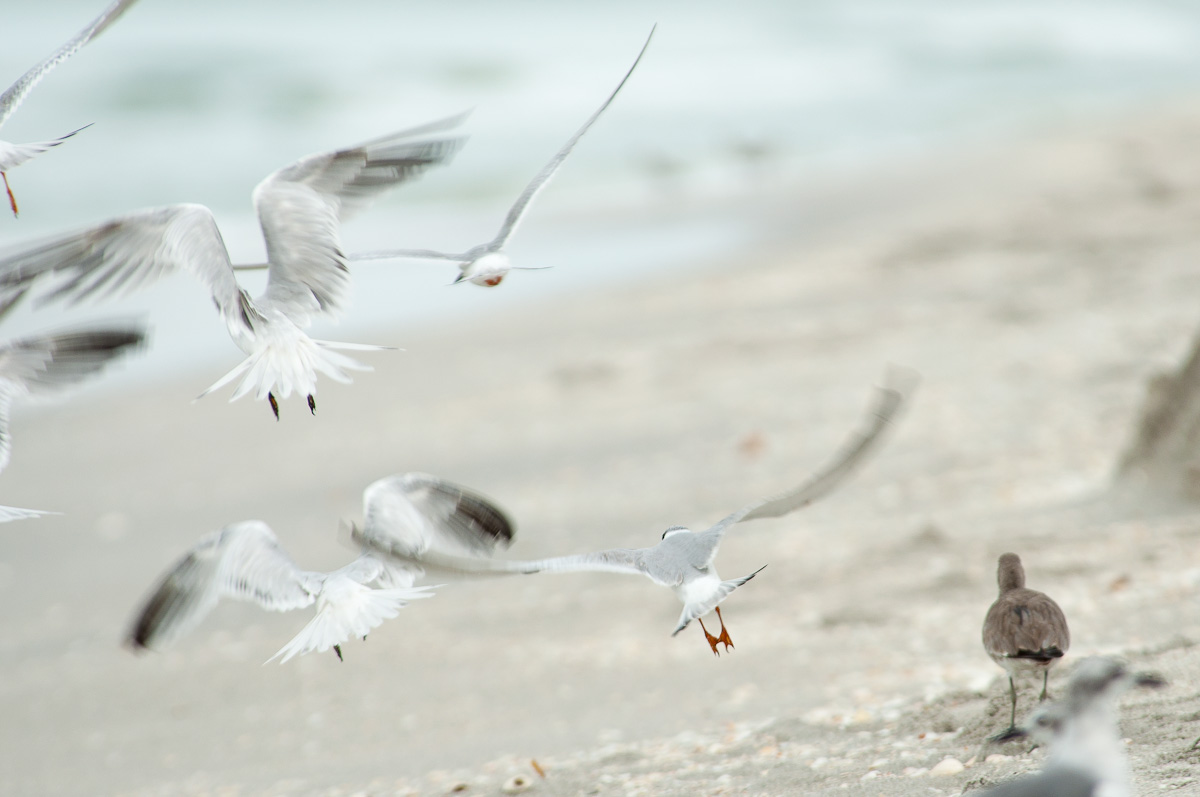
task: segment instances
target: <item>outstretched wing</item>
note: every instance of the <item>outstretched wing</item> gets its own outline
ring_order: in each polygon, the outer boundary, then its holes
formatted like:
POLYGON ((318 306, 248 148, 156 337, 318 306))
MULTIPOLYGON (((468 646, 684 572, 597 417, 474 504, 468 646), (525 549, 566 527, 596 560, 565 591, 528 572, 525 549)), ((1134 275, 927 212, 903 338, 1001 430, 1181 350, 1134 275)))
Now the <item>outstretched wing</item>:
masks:
MULTIPOLYGON (((650 549, 615 549, 591 553, 572 555, 535 560, 494 560, 478 556, 458 555, 430 549, 419 555, 401 553, 394 550, 376 549, 401 560, 414 563, 424 568, 476 576, 527 574, 543 572, 613 572, 617 573, 650 575, 646 562, 646 554, 650 549)), ((356 540, 368 546, 371 542, 363 538, 356 530, 353 534, 356 540)))
MULTIPOLYGON (((32 89, 49 71, 72 55, 116 20, 135 0, 116 0, 85 28, 46 59, 28 70, 0 96, 0 127, 4 124, 32 89)), ((9 30, 7 35, 14 35, 14 31, 9 30)))
POLYGON ((82 300, 122 294, 172 271, 186 271, 200 280, 208 289, 226 321, 250 326, 248 300, 236 282, 225 245, 210 210, 202 205, 182 204, 136 211, 92 227, 0 251, 0 312, 5 311, 40 282, 49 282, 55 286, 38 300, 42 303, 63 298, 72 303, 82 300))
POLYGON ((243 521, 205 536, 167 573, 140 610, 127 640, 134 648, 155 648, 164 646, 193 629, 215 606, 222 596, 258 603, 268 610, 285 611, 308 606, 313 602, 324 575, 301 571, 279 544, 270 528, 262 521, 243 521))
POLYGON ((371 484, 364 491, 364 528, 354 531, 357 540, 369 548, 402 559, 419 560, 428 552, 489 556, 497 545, 508 547, 514 535, 514 526, 503 512, 484 496, 452 483, 424 473, 406 473, 386 477, 371 484))
POLYGON ((578 142, 614 99, 631 75, 647 49, 654 32, 656 25, 651 32, 633 64, 617 86, 604 102, 572 137, 561 148, 526 187, 510 209, 502 226, 497 235, 487 247, 494 252, 503 247, 512 235, 529 205, 560 167, 578 142))
POLYGON ((267 299, 299 323, 317 314, 332 314, 341 308, 349 281, 345 257, 340 246, 339 225, 352 211, 363 207, 385 190, 415 178, 427 169, 446 161, 460 148, 463 139, 434 134, 460 123, 463 115, 392 134, 346 149, 312 155, 272 173, 255 188, 254 201, 266 243, 268 259, 267 299))
POLYGON ((417 249, 401 249, 397 250, 380 250, 351 254, 350 259, 354 261, 401 258, 447 260, 452 261, 465 262, 471 259, 470 253, 447 253, 433 250, 417 249))
POLYGON ((914 371, 896 368, 889 371, 886 386, 877 388, 865 427, 854 432, 828 465, 797 487, 787 491, 752 503, 738 510, 701 534, 717 544, 722 534, 732 525, 749 520, 782 516, 806 506, 829 493, 854 471, 877 448, 886 432, 919 382, 919 377, 914 371))
POLYGON ((68 332, 14 340, 0 346, 0 471, 7 465, 12 452, 8 429, 9 408, 14 397, 25 395, 44 395, 62 390, 88 378, 116 358, 143 344, 145 332, 141 326, 117 325, 106 327, 98 326, 68 332))

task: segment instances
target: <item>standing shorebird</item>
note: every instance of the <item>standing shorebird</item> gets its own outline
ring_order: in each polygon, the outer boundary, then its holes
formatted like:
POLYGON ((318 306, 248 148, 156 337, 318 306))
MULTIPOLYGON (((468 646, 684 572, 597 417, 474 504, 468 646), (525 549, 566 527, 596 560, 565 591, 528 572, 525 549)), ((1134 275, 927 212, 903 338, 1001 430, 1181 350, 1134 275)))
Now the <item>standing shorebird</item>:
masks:
MULTIPOLYGON (((49 71, 75 53, 109 26, 137 0, 116 0, 85 28, 47 58, 28 70, 0 96, 0 127, 4 124, 22 102, 26 96, 49 71)), ((18 215, 17 201, 8 183, 7 171, 60 144, 85 128, 80 128, 57 139, 27 144, 15 144, 0 140, 0 173, 14 218, 18 215)))
POLYGON ((983 645, 990 657, 1009 674, 1011 701, 1010 731, 1016 727, 1015 716, 1017 697, 1014 678, 1021 673, 1042 672, 1044 686, 1039 700, 1047 700, 1048 672, 1069 648, 1070 634, 1065 616, 1056 602, 1042 592, 1026 588, 1024 570, 1018 554, 1006 553, 999 558, 997 575, 999 596, 989 609, 982 630, 983 645))
POLYGON ((759 518, 780 517, 808 505, 832 491, 873 452, 915 388, 917 377, 911 370, 892 373, 892 384, 878 389, 864 428, 855 431, 826 467, 794 489, 750 503, 704 531, 696 532, 680 525, 667 528, 657 546, 638 549, 616 549, 530 561, 494 561, 477 556, 449 554, 437 545, 437 538, 395 537, 384 526, 353 531, 352 536, 365 547, 406 562, 478 576, 546 572, 613 572, 646 576, 653 582, 671 589, 685 606, 671 635, 677 635, 693 620, 715 610, 722 627, 715 637, 700 623, 711 652, 719 655, 718 644, 724 644, 727 651, 733 645, 720 614, 719 604, 736 588, 751 580, 762 568, 744 577, 722 581, 713 562, 726 532, 736 524, 759 518))
POLYGON ((1028 737, 1047 750, 1047 762, 1040 773, 1002 784, 986 792, 985 797, 1128 797, 1133 793, 1128 760, 1119 729, 1115 701, 1130 688, 1161 688, 1167 682, 1157 674, 1131 671, 1118 659, 1107 657, 1087 657, 1079 663, 1071 675, 1065 699, 1040 706, 1022 727, 1012 729, 1003 735, 1004 740, 1028 737))
POLYGON ((128 213, 89 228, 0 251, 0 310, 7 309, 38 284, 58 279, 44 300, 66 297, 71 301, 113 295, 173 271, 191 272, 209 291, 232 340, 248 356, 200 396, 242 377, 231 401, 253 392, 258 400, 266 398, 276 419, 280 418, 277 397, 286 399, 294 392, 307 397, 308 408, 314 415, 317 372, 343 383, 352 381, 348 371, 371 369, 337 350, 379 350, 387 347, 310 339, 305 330, 315 319, 336 317, 347 301, 350 278, 340 240, 340 222, 384 190, 407 181, 450 158, 462 141, 441 133, 461 120, 460 116, 382 137, 353 147, 311 155, 272 173, 255 187, 253 198, 266 246, 268 275, 265 291, 254 299, 240 285, 212 211, 199 204, 178 204, 128 213))
POLYGON ((630 68, 617 86, 604 102, 583 125, 559 150, 526 187, 511 207, 499 231, 493 239, 461 253, 449 253, 433 250, 388 250, 352 254, 351 261, 402 258, 412 258, 456 261, 461 272, 453 282, 469 281, 478 285, 493 287, 499 285, 511 269, 530 270, 544 268, 513 266, 504 248, 536 197, 563 164, 577 143, 611 103, 632 74, 648 47, 654 32, 654 28, 630 68))

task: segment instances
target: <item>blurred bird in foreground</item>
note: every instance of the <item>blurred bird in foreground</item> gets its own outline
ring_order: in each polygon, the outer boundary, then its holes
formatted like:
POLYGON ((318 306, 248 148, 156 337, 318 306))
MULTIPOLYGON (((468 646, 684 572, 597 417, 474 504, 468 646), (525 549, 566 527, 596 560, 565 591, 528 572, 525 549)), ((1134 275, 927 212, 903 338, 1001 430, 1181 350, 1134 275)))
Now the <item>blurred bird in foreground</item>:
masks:
POLYGON ((454 282, 468 281, 485 286, 498 286, 510 270, 531 270, 544 267, 529 267, 513 266, 504 248, 536 196, 560 168, 577 143, 610 104, 632 74, 647 49, 654 32, 654 27, 633 64, 611 94, 575 134, 561 148, 526 187, 511 207, 497 235, 490 241, 476 246, 463 253, 448 253, 434 250, 414 249, 387 250, 352 254, 351 261, 399 258, 419 258, 457 261, 460 273, 454 282))
POLYGON ((385 190, 414 178, 430 167, 443 163, 459 148, 462 140, 438 134, 461 121, 455 117, 339 150, 311 155, 271 174, 255 188, 253 198, 266 244, 268 279, 264 293, 254 299, 238 284, 229 255, 211 210, 198 204, 171 205, 133 212, 81 230, 0 251, 0 310, 11 306, 43 280, 58 282, 40 301, 66 298, 72 302, 117 294, 174 271, 187 271, 208 288, 232 339, 248 357, 200 395, 205 395, 242 376, 231 402, 253 391, 257 399, 266 398, 277 421, 280 414, 277 397, 287 399, 293 391, 307 396, 308 407, 314 414, 317 371, 343 384, 352 380, 348 371, 371 369, 336 350, 380 350, 381 346, 313 340, 304 331, 316 317, 336 317, 346 303, 350 280, 340 242, 340 222, 385 190))
POLYGON ((400 538, 368 528, 353 531, 354 538, 365 546, 404 562, 471 575, 496 575, 545 572, 611 572, 644 575, 657 584, 671 588, 685 606, 672 635, 678 634, 693 620, 715 610, 721 625, 719 635, 711 635, 700 620, 702 631, 714 654, 719 654, 717 644, 733 647, 718 606, 731 592, 754 577, 762 568, 744 577, 723 581, 712 564, 724 535, 733 525, 758 518, 779 517, 799 509, 830 493, 874 451, 915 388, 918 380, 914 372, 898 369, 891 374, 887 387, 877 388, 865 428, 855 431, 829 464, 797 488, 748 504, 701 533, 682 526, 668 527, 657 546, 639 549, 619 549, 529 561, 499 561, 445 553, 428 539, 407 537, 400 538))
POLYGON ((1167 683, 1157 674, 1132 672, 1118 659, 1107 657, 1089 657, 1079 662, 1069 680, 1066 699, 1040 706, 1022 727, 1011 729, 999 739, 1005 741, 1029 737, 1046 749, 1047 761, 1041 773, 1002 784, 986 792, 986 797, 1131 797, 1133 790, 1125 746, 1119 731, 1116 704, 1119 696, 1132 687, 1159 688, 1167 683))
MULTIPOLYGON (((42 398, 57 394, 95 375, 116 359, 140 347, 145 340, 145 330, 140 326, 125 324, 95 324, 91 326, 70 331, 13 340, 0 344, 0 472, 6 467, 11 457, 11 442, 9 432, 9 413, 13 400, 19 398, 42 398)), ((0 523, 47 514, 43 511, 0 506, 0 523)))
MULTIPOLYGON (((49 71, 68 58, 111 25, 135 0, 116 0, 85 28, 50 56, 27 71, 0 96, 0 128, 7 121, 31 90, 49 71)), ((8 182, 7 171, 60 144, 85 128, 80 128, 57 139, 35 143, 15 144, 0 139, 0 172, 14 218, 18 215, 17 202, 8 182)), ((6 34, 11 37, 15 32, 9 29, 6 34)))
MULTIPOLYGON (((301 570, 294 562, 265 522, 252 520, 232 524, 201 538, 191 550, 168 571, 140 609, 126 641, 135 649, 162 648, 194 629, 223 597, 255 602, 271 611, 287 611, 317 604, 314 618, 268 661, 280 658, 282 663, 299 654, 333 649, 341 661, 341 645, 352 637, 361 637, 398 613, 410 600, 430 597, 433 586, 412 586, 424 573, 418 565, 391 562, 366 549, 346 566, 328 573, 301 570)), ((509 520, 482 497, 443 480, 423 474, 408 473, 377 480, 364 490, 364 528, 373 535, 435 534, 444 550, 488 554, 497 545, 508 546, 514 533, 509 520)))

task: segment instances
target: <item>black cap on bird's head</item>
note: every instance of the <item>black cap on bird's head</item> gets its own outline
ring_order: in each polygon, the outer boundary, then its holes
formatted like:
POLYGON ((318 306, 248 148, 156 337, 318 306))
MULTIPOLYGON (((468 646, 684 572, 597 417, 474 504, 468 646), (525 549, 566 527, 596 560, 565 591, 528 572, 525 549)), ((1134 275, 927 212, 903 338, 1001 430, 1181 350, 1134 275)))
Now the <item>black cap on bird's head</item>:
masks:
POLYGON ((672 526, 665 530, 662 535, 662 539, 664 540, 673 533, 680 532, 686 532, 690 533, 691 530, 683 526, 675 525, 677 526, 672 526))

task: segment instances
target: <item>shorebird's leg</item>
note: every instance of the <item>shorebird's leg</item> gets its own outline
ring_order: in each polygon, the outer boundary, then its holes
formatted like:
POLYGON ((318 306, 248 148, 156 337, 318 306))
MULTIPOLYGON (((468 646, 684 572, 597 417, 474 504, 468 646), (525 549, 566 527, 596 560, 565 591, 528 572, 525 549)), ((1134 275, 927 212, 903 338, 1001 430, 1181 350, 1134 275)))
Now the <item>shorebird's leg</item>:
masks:
POLYGON ((717 640, 724 644, 726 651, 734 647, 725 627, 719 606, 714 608, 721 623, 721 630, 717 640))
POLYGON ((1044 673, 1043 689, 1039 699, 1039 701, 1044 701, 1048 699, 1048 693, 1047 689, 1048 685, 1048 674, 1049 670, 1047 669, 1044 673))
POLYGON ((270 391, 268 394, 268 399, 270 406, 277 421, 279 420, 279 411, 278 402, 270 391))
POLYGON ((7 195, 15 219, 18 216, 18 209, 14 194, 9 186, 5 172, 0 171, 0 175, 3 179, 7 195))
POLYGON ((340 662, 344 662, 343 656, 339 644, 333 645, 333 649, 337 656, 340 662))
POLYGON ((315 416, 315 401, 313 395, 309 394, 307 398, 308 405, 310 409, 310 413, 315 416))
POLYGON ((702 619, 697 618, 703 631, 707 641, 715 655, 719 656, 719 652, 717 649, 717 645, 720 640, 707 632, 707 630, 704 625, 702 619))
POLYGON ((1017 703, 1017 693, 1015 688, 1015 684, 1011 675, 1009 679, 1010 683, 1011 709, 1010 722, 1010 729, 1015 728, 1015 711, 1017 703))

